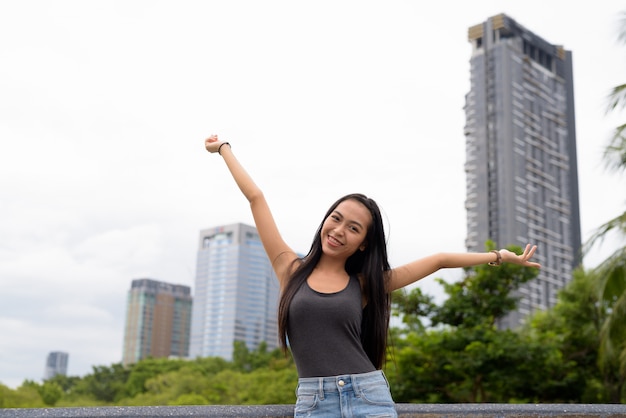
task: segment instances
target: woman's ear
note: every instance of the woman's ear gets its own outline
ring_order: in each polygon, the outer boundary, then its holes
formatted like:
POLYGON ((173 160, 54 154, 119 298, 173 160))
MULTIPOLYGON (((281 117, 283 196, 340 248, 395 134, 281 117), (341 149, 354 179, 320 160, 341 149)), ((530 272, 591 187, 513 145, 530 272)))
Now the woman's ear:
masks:
POLYGON ((365 240, 359 248, 360 251, 364 251, 367 247, 367 243, 365 240))

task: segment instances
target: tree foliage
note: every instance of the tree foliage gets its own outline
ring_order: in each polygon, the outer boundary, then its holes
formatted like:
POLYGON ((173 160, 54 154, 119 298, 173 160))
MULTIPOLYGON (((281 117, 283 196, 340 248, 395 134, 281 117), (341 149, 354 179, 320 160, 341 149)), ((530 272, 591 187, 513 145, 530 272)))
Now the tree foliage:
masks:
MULTIPOLYGON (((480 266, 469 270, 464 278, 455 283, 441 283, 448 298, 438 305, 419 289, 393 292, 392 312, 401 319, 402 326, 391 328, 392 353, 385 369, 396 402, 440 403, 475 402, 508 403, 517 402, 566 403, 601 403, 626 401, 619 363, 607 364, 601 355, 607 319, 614 314, 614 303, 598 292, 596 271, 576 270, 572 280, 559 294, 556 306, 550 310, 534 313, 522 327, 512 330, 499 330, 494 324, 516 306, 516 299, 510 295, 519 285, 535 278, 536 269, 505 265, 498 267, 480 266)), ((93 367, 92 373, 82 377, 57 376, 42 383, 26 381, 15 390, 0 384, 0 408, 124 405, 134 406, 163 405, 291 404, 295 402, 296 370, 291 358, 284 356, 280 350, 269 351, 265 344, 250 352, 243 343, 235 343, 232 361, 212 357, 191 359, 146 359, 127 367, 117 364, 93 367)))
POLYGON ((297 373, 291 358, 286 358, 280 350, 268 350, 266 344, 261 344, 255 351, 249 351, 244 343, 235 343, 233 361, 215 357, 184 359, 147 358, 127 367, 119 363, 108 366, 93 366, 92 372, 82 377, 57 375, 40 383, 26 380, 19 388, 12 389, 0 384, 0 408, 21 408, 93 406, 117 406, 240 404, 290 404, 295 402, 295 387, 297 380, 297 373))
POLYGON ((572 280, 569 285, 560 291, 557 305, 553 309, 536 314, 522 332, 540 341, 557 346, 561 354, 563 363, 563 372, 560 385, 556 381, 554 386, 562 396, 564 402, 580 402, 589 403, 608 402, 610 389, 609 379, 605 378, 601 369, 598 365, 598 355, 600 344, 600 330, 609 310, 607 305, 597 294, 593 275, 581 268, 575 271, 572 280))
MULTIPOLYGON (((533 279, 537 273, 536 269, 504 264, 498 268, 479 266, 468 271, 465 278, 454 283, 439 281, 448 297, 441 306, 437 306, 417 288, 408 293, 396 292, 393 298, 393 312, 401 317, 406 329, 395 334, 395 366, 388 369, 394 395, 399 402, 507 402, 515 398, 535 399, 536 393, 527 393, 525 384, 535 372, 532 366, 532 360, 554 356, 549 347, 535 344, 531 340, 511 331, 500 331, 495 328, 495 322, 516 307, 516 299, 511 294, 519 285, 533 279), (424 326, 425 321, 431 325, 430 329, 424 326)), ((510 250, 520 253, 520 248, 513 246, 510 250)), ((487 242, 487 249, 493 248, 493 243, 487 242)))
MULTIPOLYGON (((599 296, 604 302, 609 304, 609 310, 600 329, 600 334, 599 364, 605 376, 613 387, 611 394, 611 402, 618 402, 622 398, 626 381, 626 244, 618 247, 590 273, 595 277, 596 289, 599 296)), ((609 170, 622 174, 626 171, 626 122, 615 128, 603 156, 604 163, 609 170)), ((623 243, 626 238, 626 210, 597 228, 585 245, 587 251, 600 243, 610 235, 616 235, 623 243)), ((622 84, 613 88, 608 97, 607 112, 613 112, 626 109, 626 84, 622 84)), ((620 22, 618 39, 626 45, 626 12, 622 12, 620 22)))

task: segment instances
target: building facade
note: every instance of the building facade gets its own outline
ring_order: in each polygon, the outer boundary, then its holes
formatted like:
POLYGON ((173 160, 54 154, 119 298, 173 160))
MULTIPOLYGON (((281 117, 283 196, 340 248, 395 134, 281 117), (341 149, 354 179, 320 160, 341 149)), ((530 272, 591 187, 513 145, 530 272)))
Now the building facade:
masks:
POLYGON ((531 312, 548 308, 555 304, 558 290, 571 280, 572 270, 581 263, 581 243, 572 62, 571 52, 549 43, 502 13, 468 29, 468 37, 472 47, 470 78, 471 86, 465 104, 467 238, 466 246, 469 251, 484 251, 487 239, 494 241, 499 248, 511 245, 538 244, 535 259, 543 265, 538 278, 522 286, 516 295, 521 299, 517 310, 499 323, 502 328, 514 328, 531 312))
POLYGON ((278 283, 257 232, 256 228, 240 223, 201 230, 198 249, 191 337, 190 358, 200 357, 217 356, 231 361, 234 341, 244 342, 249 350, 255 350, 263 341, 271 351, 278 347, 277 305, 278 297, 278 283))
POLYGON ((57 375, 67 375, 67 370, 69 354, 65 352, 56 351, 54 352, 50 352, 47 357, 46 364, 44 372, 44 380, 50 379, 57 375))
POLYGON ((191 290, 189 286, 177 285, 145 278, 133 280, 128 294, 126 322, 124 339, 123 360, 124 365, 132 364, 146 357, 187 357, 189 349, 191 320, 192 301, 191 290))

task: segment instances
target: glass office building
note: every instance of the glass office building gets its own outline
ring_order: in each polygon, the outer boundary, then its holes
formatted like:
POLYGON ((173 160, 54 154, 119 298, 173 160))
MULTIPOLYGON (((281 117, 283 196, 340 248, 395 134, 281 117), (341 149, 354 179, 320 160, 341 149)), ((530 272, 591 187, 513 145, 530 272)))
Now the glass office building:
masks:
POLYGON ((56 351, 54 352, 50 352, 47 357, 46 364, 44 372, 44 380, 51 379, 56 375, 60 375, 67 376, 67 370, 69 354, 65 352, 56 351))
POLYGON ((487 239, 495 241, 497 246, 537 244, 539 248, 535 257, 542 265, 538 278, 522 286, 517 293, 520 298, 518 310, 498 324, 503 328, 514 328, 531 312, 548 308, 555 304, 558 290, 571 280, 572 270, 581 263, 581 242, 573 85, 572 54, 561 46, 551 44, 522 26, 506 15, 500 14, 469 28, 468 37, 472 47, 470 78, 471 86, 465 105, 467 238, 466 246, 469 251, 484 251, 487 239))
POLYGON ((201 230, 200 234, 198 248, 191 336, 190 357, 218 356, 231 361, 234 341, 244 342, 249 350, 256 350, 261 342, 265 342, 270 350, 278 347, 277 305, 279 289, 278 283, 257 232, 256 228, 240 223, 201 230))
POLYGON ((192 301, 191 290, 189 286, 172 284, 145 278, 133 280, 127 297, 127 310, 122 364, 128 365, 147 357, 159 358, 164 357, 187 357, 189 349, 192 301))

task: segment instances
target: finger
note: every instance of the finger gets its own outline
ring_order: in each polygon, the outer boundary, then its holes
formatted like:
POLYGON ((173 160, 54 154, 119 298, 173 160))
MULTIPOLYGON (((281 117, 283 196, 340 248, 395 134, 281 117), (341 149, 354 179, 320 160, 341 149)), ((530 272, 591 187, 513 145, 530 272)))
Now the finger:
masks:
POLYGON ((530 244, 527 244, 524 248, 524 249, 521 255, 519 255, 519 257, 525 260, 527 257, 528 251, 529 253, 530 244))

